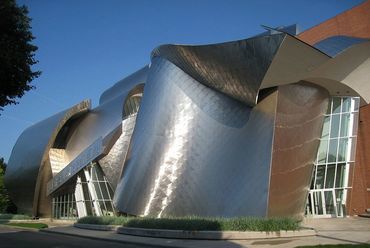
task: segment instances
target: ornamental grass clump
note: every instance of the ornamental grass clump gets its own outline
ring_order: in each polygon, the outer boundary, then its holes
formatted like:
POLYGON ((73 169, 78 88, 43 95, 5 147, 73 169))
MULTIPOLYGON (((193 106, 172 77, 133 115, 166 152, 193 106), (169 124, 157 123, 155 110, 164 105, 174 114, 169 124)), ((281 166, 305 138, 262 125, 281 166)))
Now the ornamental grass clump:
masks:
POLYGON ((125 227, 155 229, 181 230, 192 231, 262 231, 267 232, 285 230, 300 230, 300 221, 293 218, 269 218, 247 217, 228 218, 216 217, 200 217, 196 216, 178 217, 166 217, 162 218, 148 217, 120 217, 110 216, 96 217, 90 216, 88 217, 84 217, 78 220, 78 223, 87 224, 110 225, 121 225, 125 227))

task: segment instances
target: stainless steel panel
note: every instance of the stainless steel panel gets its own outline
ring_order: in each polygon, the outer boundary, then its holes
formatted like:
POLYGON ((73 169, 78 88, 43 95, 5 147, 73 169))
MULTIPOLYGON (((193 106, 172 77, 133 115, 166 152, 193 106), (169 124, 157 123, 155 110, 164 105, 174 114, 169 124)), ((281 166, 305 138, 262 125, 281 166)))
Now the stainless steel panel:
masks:
POLYGON ((225 95, 211 89, 198 82, 169 61, 155 57, 152 62, 129 151, 124 167, 122 178, 115 192, 114 203, 119 211, 136 215, 171 216, 197 215, 210 216, 265 215, 267 210, 267 197, 271 155, 274 115, 277 95, 274 93, 264 99, 253 109, 225 95))
POLYGON ((271 174, 269 196, 268 216, 290 216, 303 217, 304 213, 304 209, 311 180, 314 161, 317 153, 325 113, 327 109, 329 95, 326 89, 312 84, 302 82, 295 84, 287 85, 278 87, 278 100, 274 134, 273 153, 271 164, 271 174))
POLYGON ((125 78, 121 80, 105 91, 101 95, 99 100, 99 104, 101 104, 107 101, 115 98, 124 92, 134 88, 136 86, 140 84, 145 84, 149 68, 149 66, 146 66, 125 78))
POLYGON ((51 168, 45 168, 50 167, 49 158, 49 150, 53 144, 55 138, 60 130, 67 121, 75 115, 87 111, 90 107, 90 101, 84 101, 68 109, 60 112, 28 128, 21 134, 12 150, 5 176, 5 183, 11 197, 18 208, 18 213, 25 213, 37 215, 37 210, 39 202, 39 191, 47 187, 41 183, 42 178, 51 176, 51 168))
POLYGON ((136 121, 136 115, 132 115, 122 121, 122 131, 120 137, 116 141, 110 150, 108 154, 99 160, 99 163, 113 191, 115 191, 122 172, 123 167, 129 147, 136 121))
POLYGON ((254 37, 247 39, 216 44, 198 46, 182 45, 162 45, 152 51, 152 58, 159 57, 165 58, 180 68, 199 82, 216 90, 245 103, 250 106, 256 105, 258 92, 263 79, 273 59, 286 35, 283 32, 278 34, 254 37))

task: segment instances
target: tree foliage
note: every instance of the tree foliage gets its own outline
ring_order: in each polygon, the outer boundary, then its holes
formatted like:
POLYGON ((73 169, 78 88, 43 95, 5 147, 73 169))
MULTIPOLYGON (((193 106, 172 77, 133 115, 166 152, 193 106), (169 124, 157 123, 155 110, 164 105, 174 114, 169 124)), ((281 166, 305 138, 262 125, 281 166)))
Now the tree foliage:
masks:
POLYGON ((17 6, 14 0, 1 0, 0 3, 0 87, 0 110, 2 110, 5 105, 17 103, 17 99, 23 96, 25 92, 35 88, 31 85, 31 81, 39 76, 41 72, 39 71, 32 71, 31 66, 39 62, 34 58, 35 54, 34 54, 38 47, 30 43, 34 38, 31 32, 31 28, 30 23, 31 19, 27 16, 28 10, 26 6, 17 6))
POLYGON ((6 169, 6 165, 7 166, 4 160, 4 158, 0 158, 0 213, 16 213, 17 210, 16 207, 12 201, 11 201, 7 191, 4 184, 4 177, 6 169))

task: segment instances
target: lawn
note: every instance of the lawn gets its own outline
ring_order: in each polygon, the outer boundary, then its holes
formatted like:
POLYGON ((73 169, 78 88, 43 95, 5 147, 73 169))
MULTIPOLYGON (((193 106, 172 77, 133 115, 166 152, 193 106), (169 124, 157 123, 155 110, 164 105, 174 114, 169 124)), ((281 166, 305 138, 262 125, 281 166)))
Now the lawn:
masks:
POLYGON ((8 223, 4 225, 11 226, 19 227, 30 228, 39 229, 46 228, 49 226, 43 223, 8 223))
POLYGON ((196 231, 243 231, 265 231, 296 230, 300 230, 300 221, 293 218, 262 218, 250 217, 228 218, 210 218, 193 216, 185 217, 170 217, 162 218, 140 217, 116 217, 110 216, 98 217, 90 216, 79 219, 77 223, 86 224, 111 225, 121 225, 127 227, 158 229, 183 230, 196 231))

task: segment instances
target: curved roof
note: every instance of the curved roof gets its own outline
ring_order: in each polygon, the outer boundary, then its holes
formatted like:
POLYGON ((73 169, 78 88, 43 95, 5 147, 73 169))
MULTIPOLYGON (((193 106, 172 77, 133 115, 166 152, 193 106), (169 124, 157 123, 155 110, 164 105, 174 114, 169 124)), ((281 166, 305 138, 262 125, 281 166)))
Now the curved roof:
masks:
POLYGON ((67 121, 77 115, 88 111, 91 105, 89 100, 86 100, 70 108, 60 112, 28 128, 21 134, 12 150, 5 176, 5 182, 13 199, 20 211, 30 212, 37 208, 37 204, 33 204, 38 201, 38 194, 42 168, 44 162, 47 158, 49 149, 51 148, 58 133, 67 121))
POLYGON ((327 89, 331 95, 346 95, 361 96, 363 105, 370 102, 370 85, 366 82, 370 69, 368 61, 370 57, 369 51, 370 43, 365 41, 350 41, 352 45, 336 57, 332 58, 316 48, 286 33, 278 33, 273 35, 258 36, 247 39, 217 44, 196 46, 180 45, 162 45, 152 51, 152 58, 161 57, 173 63, 202 84, 219 91, 250 106, 256 105, 259 91, 263 89, 303 81, 315 83, 327 89))

